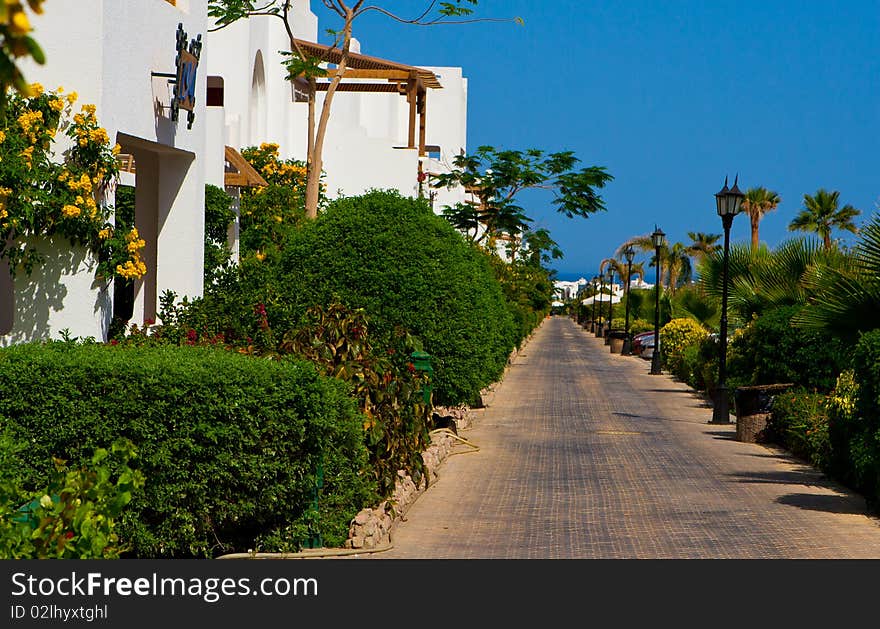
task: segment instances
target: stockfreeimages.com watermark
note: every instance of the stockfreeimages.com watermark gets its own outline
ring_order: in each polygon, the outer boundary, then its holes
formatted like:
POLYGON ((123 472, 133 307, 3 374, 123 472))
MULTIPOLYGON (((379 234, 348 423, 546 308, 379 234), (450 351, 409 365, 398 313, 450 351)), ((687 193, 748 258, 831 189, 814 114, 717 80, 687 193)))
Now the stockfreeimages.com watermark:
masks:
POLYGON ((37 577, 24 572, 17 572, 11 575, 12 588, 10 593, 14 597, 159 597, 198 598, 207 603, 216 603, 224 597, 264 596, 269 597, 318 597, 318 580, 312 577, 289 578, 285 577, 269 577, 253 580, 248 577, 233 578, 207 577, 173 577, 161 576, 155 572, 148 576, 134 578, 106 576, 99 572, 89 572, 82 575, 73 570, 68 577, 37 577))

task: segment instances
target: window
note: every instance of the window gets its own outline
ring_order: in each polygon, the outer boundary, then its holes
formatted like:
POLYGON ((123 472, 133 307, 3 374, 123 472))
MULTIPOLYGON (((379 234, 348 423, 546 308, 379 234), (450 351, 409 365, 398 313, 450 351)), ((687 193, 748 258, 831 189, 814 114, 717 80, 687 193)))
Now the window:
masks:
POLYGON ((219 76, 208 76, 207 81, 207 90, 206 105, 222 107, 224 103, 224 85, 223 78, 219 76))

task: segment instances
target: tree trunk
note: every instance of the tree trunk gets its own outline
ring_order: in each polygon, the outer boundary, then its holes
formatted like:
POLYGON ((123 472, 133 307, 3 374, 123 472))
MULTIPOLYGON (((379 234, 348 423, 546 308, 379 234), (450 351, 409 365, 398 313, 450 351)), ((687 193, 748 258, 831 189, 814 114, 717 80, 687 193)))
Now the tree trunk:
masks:
POLYGON ((759 245, 759 227, 760 217, 755 214, 750 214, 751 238, 751 246, 752 250, 756 250, 759 245))
POLYGON ((306 218, 312 219, 316 218, 320 192, 320 179, 323 165, 322 160, 322 151, 328 125, 332 102, 347 65, 350 50, 352 35, 352 22, 354 18, 353 12, 349 10, 346 14, 343 34, 344 38, 342 54, 335 74, 329 85, 322 107, 321 115, 315 133, 308 160, 309 164, 307 180, 305 207, 306 218))

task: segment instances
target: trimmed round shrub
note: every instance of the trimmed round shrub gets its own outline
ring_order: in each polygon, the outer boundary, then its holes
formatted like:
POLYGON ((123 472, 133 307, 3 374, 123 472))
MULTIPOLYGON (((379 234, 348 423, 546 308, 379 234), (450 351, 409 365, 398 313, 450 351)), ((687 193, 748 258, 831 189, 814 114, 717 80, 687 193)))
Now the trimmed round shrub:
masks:
MULTIPOLYGON (((660 340, 661 356, 664 366, 669 369, 679 378, 685 382, 691 379, 693 366, 691 362, 685 358, 685 351, 689 348, 694 347, 698 348, 707 337, 708 333, 704 327, 695 320, 688 318, 678 318, 672 320, 660 329, 660 340)), ((689 357, 695 362, 696 354, 689 357)))
POLYGON ((128 438, 139 450, 135 463, 144 475, 146 484, 124 511, 117 531, 132 557, 206 557, 249 550, 295 550, 320 533, 326 546, 343 544, 352 518, 376 497, 363 436, 363 419, 343 382, 319 375, 314 364, 305 361, 256 359, 231 352, 194 347, 129 347, 57 342, 20 345, 0 350, 0 430, 29 445, 17 454, 20 482, 28 491, 45 485, 55 456, 77 467, 89 462, 96 448, 107 447, 119 438, 128 438), (318 478, 324 477, 314 510, 318 478))
POLYGON ((516 339, 516 328, 499 282, 495 278, 487 256, 471 245, 444 218, 435 215, 424 201, 404 197, 394 192, 375 191, 362 196, 335 200, 324 214, 292 236, 286 244, 279 267, 278 284, 282 293, 299 309, 337 301, 351 308, 364 308, 374 335, 390 339, 401 327, 418 338, 433 359, 435 404, 474 403, 481 389, 500 378, 516 339))

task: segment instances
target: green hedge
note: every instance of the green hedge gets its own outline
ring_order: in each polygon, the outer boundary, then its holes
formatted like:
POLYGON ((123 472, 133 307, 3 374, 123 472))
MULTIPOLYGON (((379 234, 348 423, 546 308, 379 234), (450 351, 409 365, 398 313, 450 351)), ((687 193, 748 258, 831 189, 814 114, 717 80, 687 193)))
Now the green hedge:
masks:
POLYGON ((880 329, 863 334, 854 350, 852 376, 853 383, 846 381, 847 373, 842 374, 838 386, 831 397, 833 411, 831 421, 831 439, 835 449, 834 458, 835 471, 846 482, 860 491, 875 508, 880 508, 880 329))
MULTIPOLYGON (((400 196, 394 192, 375 191, 365 195, 333 201, 326 212, 291 236, 283 251, 279 279, 280 292, 301 309, 338 300, 351 308, 363 308, 368 316, 373 334, 380 338, 390 338, 395 327, 403 327, 422 341, 425 351, 434 357, 434 399, 437 404, 474 403, 481 389, 500 378, 518 336, 515 323, 487 256, 468 243, 447 221, 433 213, 424 201, 400 196)), ((522 330, 533 322, 519 321, 522 330)))
POLYGON ((799 307, 781 307, 766 312, 752 322, 731 340, 728 367, 729 384, 737 386, 782 383, 791 383, 809 390, 828 392, 833 388, 838 374, 846 367, 847 361, 846 349, 842 342, 820 332, 794 328, 791 324, 792 317, 798 312, 799 307))
POLYGON ((779 394, 774 399, 768 426, 769 438, 776 443, 784 447, 796 456, 823 470, 828 471, 831 457, 831 444, 829 432, 829 421, 825 395, 801 390, 779 394))
POLYGON ((119 534, 136 557, 176 557, 209 556, 252 549, 293 550, 317 531, 329 546, 343 543, 351 517, 375 497, 369 474, 364 474, 367 458, 360 415, 344 384, 319 375, 312 363, 260 360, 229 352, 193 347, 120 347, 59 342, 21 345, 0 351, 0 427, 31 444, 20 456, 21 476, 29 490, 46 482, 53 455, 79 465, 89 461, 95 448, 106 447, 120 437, 129 438, 139 450, 138 466, 146 478, 145 490, 132 501, 120 521, 119 534), (317 516, 311 509, 319 464, 323 465, 323 487, 317 516))

